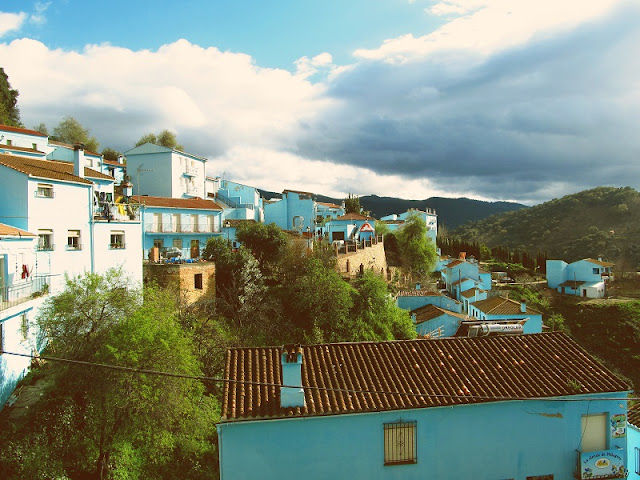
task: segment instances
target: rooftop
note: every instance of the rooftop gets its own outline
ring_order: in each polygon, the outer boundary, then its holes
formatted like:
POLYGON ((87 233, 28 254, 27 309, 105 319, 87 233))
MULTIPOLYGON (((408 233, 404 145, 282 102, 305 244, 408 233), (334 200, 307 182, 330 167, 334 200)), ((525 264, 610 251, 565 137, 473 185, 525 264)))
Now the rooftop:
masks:
POLYGON ((628 409, 628 418, 627 416, 628 423, 640 429, 640 403, 636 403, 636 404, 628 409))
POLYGON ((412 297, 414 296, 418 297, 425 296, 440 296, 441 293, 428 290, 417 290, 403 290, 398 292, 396 296, 399 297, 412 297))
POLYGON ((14 146, 12 145, 0 145, 0 148, 3 150, 15 151, 20 152, 34 153, 42 155, 45 155, 44 152, 31 148, 14 146))
POLYGON ((374 218, 372 217, 359 214, 355 213, 348 213, 346 214, 338 217, 333 220, 333 221, 338 220, 374 220, 374 218))
MULTIPOLYGON (((77 176, 73 174, 73 164, 68 162, 55 161, 51 160, 44 160, 16 155, 0 154, 0 164, 12 169, 33 177, 87 184, 92 184, 92 181, 77 176)), ((85 177, 109 180, 113 182, 113 178, 109 176, 85 167, 84 170, 85 177)))
POLYGON ((526 312, 521 312, 521 303, 505 297, 498 296, 478 301, 471 304, 479 310, 486 314, 503 315, 516 315, 524 313, 538 315, 542 313, 526 305, 526 312))
POLYGON ((149 207, 160 207, 171 208, 192 209, 223 210, 220 206, 212 200, 204 199, 198 197, 188 198, 159 197, 139 195, 132 196, 133 203, 138 203, 143 204, 149 207))
POLYGON ((434 305, 426 305, 413 310, 412 309, 411 313, 416 315, 416 325, 439 317, 446 314, 462 319, 470 319, 467 315, 440 308, 434 305))
POLYGON ((6 125, 0 125, 0 131, 4 131, 23 134, 28 135, 44 137, 47 137, 47 135, 42 133, 38 131, 17 127, 14 127, 6 125))
POLYGON ((0 223, 0 235, 7 236, 11 236, 24 237, 26 236, 31 237, 35 237, 34 234, 8 225, 0 223))
POLYGON ((222 412, 223 421, 313 416, 474 404, 509 399, 554 397, 629 391, 630 387, 592 357, 580 346, 562 332, 513 336, 429 339, 381 342, 343 343, 302 346, 303 358, 301 372, 305 398, 305 407, 280 407, 281 363, 281 347, 229 348, 226 355, 225 378, 231 380, 225 384, 222 412))
POLYGON ((590 258, 587 258, 586 261, 593 263, 600 266, 607 267, 611 267, 615 265, 614 263, 602 261, 603 260, 598 260, 590 258))

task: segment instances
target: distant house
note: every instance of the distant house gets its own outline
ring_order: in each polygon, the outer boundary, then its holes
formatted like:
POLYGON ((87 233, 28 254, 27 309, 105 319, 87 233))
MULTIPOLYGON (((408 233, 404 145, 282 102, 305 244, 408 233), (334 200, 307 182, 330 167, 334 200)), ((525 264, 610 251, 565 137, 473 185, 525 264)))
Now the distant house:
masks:
POLYGON ((208 238, 215 235, 222 235, 222 208, 217 203, 210 199, 192 198, 177 198, 142 196, 133 195, 132 202, 141 205, 143 232, 143 252, 144 258, 149 258, 149 250, 154 247, 158 248, 161 255, 167 248, 172 247, 180 250, 182 259, 194 259, 199 258, 208 238))
POLYGON ((291 472, 303 472, 304 479, 427 479, 547 479, 594 478, 594 470, 604 478, 625 478, 627 438, 609 426, 627 413, 626 396, 630 388, 563 333, 529 335, 334 344, 227 349, 222 418, 217 426, 221 479, 279 479, 291 477, 291 472))
POLYGON ((409 209, 408 211, 401 214, 396 214, 385 216, 380 219, 382 222, 386 223, 390 230, 392 231, 402 227, 410 214, 415 214, 424 220, 427 230, 426 235, 436 246, 437 232, 437 215, 434 209, 427 208, 425 211, 414 209, 409 209))
POLYGON ((399 308, 411 311, 426 305, 433 305, 451 311, 459 313, 463 312, 462 303, 438 292, 434 292, 421 289, 401 290, 396 295, 396 303, 399 308))
POLYGON ((333 204, 314 201, 314 193, 292 190, 284 190, 281 199, 273 199, 264 206, 265 223, 274 223, 284 230, 294 230, 301 233, 308 231, 315 234, 327 234, 326 223, 331 220, 345 214, 344 207, 333 204))
POLYGON ((614 264, 609 262, 588 258, 568 264, 561 260, 546 260, 546 271, 548 287, 557 290, 559 293, 591 298, 601 298, 605 296, 606 290, 606 283, 613 280, 613 275, 612 268, 614 264))
POLYGON ((205 189, 205 172, 206 158, 150 143, 146 143, 125 152, 127 167, 127 172, 134 186, 134 194, 160 197, 187 198, 195 197, 204 198, 206 194, 205 189))
MULTIPOLYGON (((628 462, 629 480, 640 480, 640 403, 636 403, 633 407, 629 408, 627 419, 628 428, 627 429, 627 456, 628 462)), ((612 424, 612 427, 623 428, 618 424, 612 424)))
POLYGON ((418 336, 443 337, 451 337, 455 335, 459 328, 463 320, 468 320, 468 317, 464 314, 451 311, 430 304, 415 309, 410 312, 413 321, 415 325, 418 336))
POLYGON ((126 173, 126 165, 124 162, 124 158, 121 154, 116 161, 111 160, 103 159, 102 164, 102 173, 110 176, 114 179, 116 184, 120 184, 124 182, 124 180, 126 173))
POLYGON ((257 222, 264 222, 264 209, 263 200, 256 188, 227 180, 222 180, 215 196, 219 203, 224 204, 224 209, 223 218, 231 220, 253 220, 257 222))
MULTIPOLYGON (((0 149, 7 147, 15 147, 24 153, 37 152, 45 155, 51 151, 49 144, 48 135, 42 133, 37 131, 23 128, 4 125, 0 125, 0 149)), ((2 149, 0 153, 5 153, 2 149)))
POLYGON ((529 334, 542 332, 542 314, 538 311, 527 306, 525 302, 518 302, 504 297, 498 296, 474 302, 469 304, 469 316, 479 320, 507 320, 526 319, 524 326, 524 333, 529 334))
POLYGON ((325 226, 329 241, 353 241, 370 240, 375 234, 374 223, 375 219, 369 216, 353 213, 348 213, 331 219, 325 226), (364 233, 362 230, 364 227, 364 233))
MULTIPOLYGON (((481 270, 477 262, 473 262, 465 259, 456 259, 451 261, 442 267, 441 274, 442 280, 445 285, 448 292, 458 301, 463 301, 463 293, 472 289, 491 290, 492 285, 491 280, 491 273, 481 270)), ((469 306, 465 304, 465 307, 469 306)))

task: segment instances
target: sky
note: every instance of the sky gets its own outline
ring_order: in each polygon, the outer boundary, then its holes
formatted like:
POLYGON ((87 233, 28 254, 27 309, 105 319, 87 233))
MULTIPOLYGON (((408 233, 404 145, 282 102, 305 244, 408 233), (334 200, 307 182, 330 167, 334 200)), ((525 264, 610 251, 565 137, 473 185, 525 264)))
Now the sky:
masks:
POLYGON ((4 0, 0 5, 0 65, 19 94, 18 103, 22 121, 28 129, 44 122, 51 131, 65 115, 75 117, 105 147, 127 152, 145 134, 170 129, 189 153, 207 157, 207 173, 274 192, 301 190, 337 197, 372 194, 420 200, 435 196, 514 201, 531 205, 600 185, 640 187, 640 0, 303 0, 240 0, 126 1, 60 0, 46 1, 4 0))

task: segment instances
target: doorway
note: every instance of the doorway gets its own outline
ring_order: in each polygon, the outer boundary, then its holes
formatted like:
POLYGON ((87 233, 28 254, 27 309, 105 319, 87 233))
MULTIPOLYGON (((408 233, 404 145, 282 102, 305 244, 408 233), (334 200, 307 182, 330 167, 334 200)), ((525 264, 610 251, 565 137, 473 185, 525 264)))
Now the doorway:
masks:
POLYGON ((199 258, 200 251, 199 244, 199 240, 195 239, 196 240, 191 240, 190 253, 190 257, 193 259, 199 258))

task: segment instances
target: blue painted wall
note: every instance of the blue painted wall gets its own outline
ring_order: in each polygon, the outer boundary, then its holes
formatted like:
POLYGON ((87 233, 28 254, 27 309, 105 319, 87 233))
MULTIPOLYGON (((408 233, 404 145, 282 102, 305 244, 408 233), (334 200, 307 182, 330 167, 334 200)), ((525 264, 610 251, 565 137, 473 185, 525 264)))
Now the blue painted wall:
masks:
MULTIPOLYGON (((27 230, 28 226, 28 210, 29 200, 28 193, 29 189, 28 184, 28 178, 26 175, 6 167, 0 166, 0 222, 20 229, 27 230)), ((42 183, 54 183, 47 180, 43 180, 42 183)))
POLYGON ((483 320, 504 320, 515 319, 530 318, 525 324, 523 328, 523 334, 542 333, 542 315, 540 314, 521 313, 512 315, 506 315, 486 314, 480 311, 471 304, 469 307, 469 316, 483 320))
POLYGON ((458 302, 451 298, 443 295, 427 295, 423 296, 398 296, 396 300, 397 307, 410 311, 426 305, 432 305, 458 313, 462 313, 462 303, 458 302))
POLYGON ((416 332, 420 335, 425 335, 441 327, 443 328, 439 333, 439 337, 450 337, 456 334, 462 320, 459 318, 445 313, 445 314, 427 321, 420 323, 416 325, 416 332))
POLYGON ((629 473, 628 480, 640 480, 640 430, 632 425, 628 424, 627 431, 627 460, 629 473))
MULTIPOLYGON (((529 476, 553 474, 555 479, 572 480, 581 444, 581 415, 600 413, 615 414, 626 413, 625 393, 607 394, 620 400, 597 400, 580 402, 529 400, 397 411, 273 420, 224 423, 218 425, 222 480, 262 479, 266 480, 288 478, 299 474, 306 480, 323 479, 464 479, 509 479, 524 480, 529 476), (383 424, 399 420, 417 422, 417 464, 384 466, 383 424)), ((609 449, 620 448, 626 452, 626 438, 614 438, 607 432, 609 449)))

